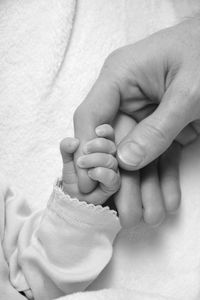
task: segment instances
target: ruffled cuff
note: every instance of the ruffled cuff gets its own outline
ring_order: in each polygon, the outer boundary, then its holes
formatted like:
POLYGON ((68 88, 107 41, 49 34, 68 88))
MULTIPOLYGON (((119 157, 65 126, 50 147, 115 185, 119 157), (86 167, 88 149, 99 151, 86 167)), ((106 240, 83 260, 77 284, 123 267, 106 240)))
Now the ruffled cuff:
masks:
POLYGON ((75 198, 72 198, 68 195, 64 193, 61 186, 55 185, 51 196, 47 206, 49 210, 55 213, 59 217, 66 221, 68 223, 76 223, 76 225, 92 227, 105 228, 109 231, 113 231, 114 236, 121 228, 120 222, 116 212, 108 207, 103 207, 100 205, 94 206, 96 205, 86 203, 75 198))

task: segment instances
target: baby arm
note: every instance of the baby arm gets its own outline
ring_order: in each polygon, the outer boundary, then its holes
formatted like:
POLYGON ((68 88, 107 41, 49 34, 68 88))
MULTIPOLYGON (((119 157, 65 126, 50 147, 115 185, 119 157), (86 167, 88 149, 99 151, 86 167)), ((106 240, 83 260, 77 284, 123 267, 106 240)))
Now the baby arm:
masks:
POLYGON ((63 177, 61 182, 54 189, 45 211, 39 211, 35 213, 22 222, 21 226, 18 230, 18 235, 13 237, 11 242, 10 235, 14 228, 12 220, 16 215, 18 219, 23 216, 23 211, 16 202, 13 209, 12 202, 13 195, 8 193, 6 197, 7 213, 6 237, 3 242, 4 252, 10 268, 10 280, 17 290, 25 293, 27 297, 36 299, 52 299, 78 291, 85 290, 88 285, 95 279, 108 263, 112 255, 112 244, 115 237, 120 229, 119 221, 116 213, 99 205, 104 202, 114 193, 119 189, 120 181, 117 169, 117 163, 114 154, 116 150, 112 140, 113 132, 110 127, 104 126, 105 133, 99 138, 93 140, 88 143, 85 150, 88 154, 80 159, 79 164, 86 169, 89 168, 89 176, 93 179, 99 182, 96 190, 87 195, 81 193, 78 188, 76 172, 74 167, 73 154, 76 150, 79 144, 78 140, 70 138, 65 139, 61 144, 61 150, 63 161, 63 177), (12 215, 12 219, 8 216, 12 215))

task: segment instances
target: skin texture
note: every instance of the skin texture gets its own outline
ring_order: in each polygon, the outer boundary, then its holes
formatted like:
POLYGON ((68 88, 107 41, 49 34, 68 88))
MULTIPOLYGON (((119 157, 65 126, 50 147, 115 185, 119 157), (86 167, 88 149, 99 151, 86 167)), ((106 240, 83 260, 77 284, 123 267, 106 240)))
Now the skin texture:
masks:
MULTIPOLYGON (((80 146, 75 155, 75 159, 82 155, 84 143, 95 137, 95 127, 104 123, 112 123, 120 111, 132 117, 138 124, 130 131, 118 145, 117 156, 121 168, 134 171, 142 168, 155 161, 154 166, 150 167, 155 171, 158 163, 162 168, 167 168, 167 164, 157 160, 166 150, 175 151, 169 148, 174 140, 178 141, 181 145, 185 145, 195 140, 200 132, 200 49, 200 20, 198 16, 172 27, 158 32, 134 44, 116 50, 107 58, 96 82, 86 98, 76 111, 74 118, 75 135, 80 141, 80 146)), ((87 193, 94 189, 96 183, 89 178, 84 170, 77 170, 79 179, 78 185, 83 193, 87 193)), ((130 226, 131 224, 129 214, 130 201, 126 203, 126 212, 119 206, 118 211, 125 224, 127 219, 130 226)), ((141 188, 141 194, 147 195, 147 185, 141 188)), ((169 178, 173 172, 168 169, 164 178, 169 178)), ((152 184, 157 180, 155 174, 152 180, 152 184)), ((129 183, 122 179, 122 186, 129 183)), ((144 176, 145 182, 150 176, 144 176)), ((166 187, 162 191, 166 195, 166 187)), ((143 218, 149 219, 144 213, 143 218)), ((169 206, 173 206, 172 202, 169 206)))

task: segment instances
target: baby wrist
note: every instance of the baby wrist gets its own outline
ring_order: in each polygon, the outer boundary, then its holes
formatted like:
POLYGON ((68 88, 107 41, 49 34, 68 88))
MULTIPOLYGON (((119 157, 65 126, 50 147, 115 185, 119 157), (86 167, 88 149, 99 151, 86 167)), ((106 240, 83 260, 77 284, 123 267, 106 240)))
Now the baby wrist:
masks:
POLYGON ((48 208, 56 213, 60 217, 68 222, 71 222, 79 224, 85 224, 98 227, 102 227, 106 228, 111 227, 115 230, 119 231, 120 227, 120 223, 116 211, 112 210, 108 207, 103 207, 100 205, 89 204, 84 201, 80 201, 76 198, 72 198, 67 194, 63 192, 62 181, 58 179, 56 184, 54 187, 53 192, 51 196, 48 204, 48 208))

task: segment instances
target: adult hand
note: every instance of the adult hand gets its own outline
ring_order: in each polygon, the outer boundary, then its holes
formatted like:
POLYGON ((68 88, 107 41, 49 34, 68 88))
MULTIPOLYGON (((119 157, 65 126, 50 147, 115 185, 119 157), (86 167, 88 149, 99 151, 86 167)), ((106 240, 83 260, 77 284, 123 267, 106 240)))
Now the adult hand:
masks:
MULTIPOLYGON (((99 76, 92 89, 84 101, 77 109, 74 116, 75 134, 82 142, 76 155, 77 158, 82 152, 81 147, 84 143, 95 136, 94 128, 104 123, 111 123, 116 116, 119 110, 133 117, 139 124, 123 139, 118 148, 118 157, 121 167, 128 170, 138 170, 157 158, 169 147, 174 139, 184 145, 194 140, 200 131, 200 59, 200 18, 196 17, 168 29, 163 30, 135 44, 116 50, 107 58, 99 76)), ((88 192, 94 188, 95 183, 88 178, 86 173, 79 172, 79 186, 83 192, 88 192), (90 181, 90 189, 84 189, 85 181, 90 181)))
MULTIPOLYGON (((140 170, 136 171, 127 171, 120 168, 121 184, 121 188, 107 204, 113 207, 113 202, 118 210, 121 224, 124 227, 130 227, 138 225, 142 219, 147 225, 156 226, 162 223, 168 213, 173 213, 179 208, 181 197, 181 193, 179 177, 179 165, 182 148, 178 142, 173 142, 171 146, 158 158, 140 170)), ((134 129, 137 124, 130 116, 120 113, 117 117, 114 123, 116 145, 118 145, 125 136, 134 129)))

